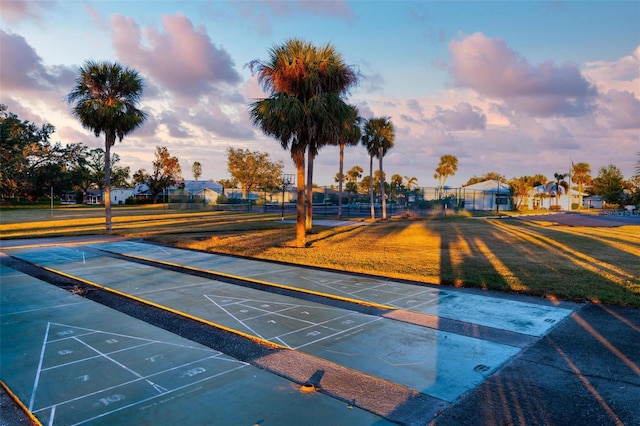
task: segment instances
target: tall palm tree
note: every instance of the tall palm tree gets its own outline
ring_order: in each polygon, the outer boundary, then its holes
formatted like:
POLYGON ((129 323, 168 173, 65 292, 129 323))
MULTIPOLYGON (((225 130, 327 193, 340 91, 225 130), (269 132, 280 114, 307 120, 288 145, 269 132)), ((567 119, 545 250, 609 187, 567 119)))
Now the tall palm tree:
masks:
MULTIPOLYGON (((373 183, 373 156, 379 158, 380 183, 380 190, 382 206, 382 218, 387 219, 386 204, 384 186, 385 186, 383 168, 383 158, 389 150, 393 147, 395 136, 393 123, 389 117, 381 117, 379 118, 372 118, 366 121, 364 125, 364 130, 362 138, 362 143, 366 148, 370 156, 370 182, 373 183)), ((373 195, 373 185, 371 185, 370 190, 371 212, 372 218, 375 218, 375 213, 373 195)))
POLYGON ((579 197, 579 209, 582 205, 583 200, 582 198, 582 194, 584 191, 584 186, 590 184, 592 178, 590 174, 592 172, 588 163, 580 162, 581 163, 572 164, 571 176, 571 180, 578 185, 579 197))
POLYGON ((121 142, 123 137, 142 125, 146 119, 146 113, 136 107, 142 96, 144 83, 142 79, 136 70, 123 66, 117 63, 88 61, 79 68, 75 81, 75 86, 67 96, 67 101, 73 104, 72 113, 81 123, 83 127, 93 131, 96 136, 105 133, 105 206, 106 230, 112 230, 110 193, 111 185, 111 148, 118 138, 121 142))
POLYGON ((357 145, 362 136, 361 127, 361 118, 358 113, 358 109, 354 106, 349 106, 350 114, 341 129, 339 141, 339 157, 338 190, 339 194, 338 203, 338 218, 342 218, 342 198, 344 175, 343 171, 344 161, 344 149, 346 145, 357 145))
POLYGON ((313 160, 323 145, 337 142, 340 130, 349 112, 348 106, 341 98, 349 88, 357 82, 357 76, 350 66, 345 65, 340 54, 329 44, 319 47, 298 39, 292 39, 269 50, 269 57, 267 61, 254 60, 248 64, 252 73, 256 74, 259 82, 271 97, 253 102, 250 106, 250 115, 253 123, 261 128, 264 133, 277 138, 284 149, 289 149, 297 171, 297 199, 296 244, 300 248, 306 246, 305 207, 305 151, 308 155, 307 228, 311 227, 312 207, 312 172, 313 160))

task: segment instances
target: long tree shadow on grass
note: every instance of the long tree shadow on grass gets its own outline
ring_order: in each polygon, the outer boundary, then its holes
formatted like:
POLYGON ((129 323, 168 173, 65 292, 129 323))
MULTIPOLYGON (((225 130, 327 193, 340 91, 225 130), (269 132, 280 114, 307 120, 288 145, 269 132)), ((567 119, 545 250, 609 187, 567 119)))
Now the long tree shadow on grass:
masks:
POLYGON ((617 244, 608 244, 601 236, 595 237, 577 233, 564 231, 560 228, 552 229, 520 223, 508 223, 496 220, 487 222, 495 230, 485 244, 498 246, 503 245, 502 249, 492 251, 494 255, 514 276, 522 286, 521 290, 540 296, 557 297, 581 302, 589 300, 595 302, 611 303, 622 300, 625 305, 640 307, 640 267, 637 261, 640 251, 632 245, 617 244), (584 294, 591 294, 590 298, 585 300, 584 294))

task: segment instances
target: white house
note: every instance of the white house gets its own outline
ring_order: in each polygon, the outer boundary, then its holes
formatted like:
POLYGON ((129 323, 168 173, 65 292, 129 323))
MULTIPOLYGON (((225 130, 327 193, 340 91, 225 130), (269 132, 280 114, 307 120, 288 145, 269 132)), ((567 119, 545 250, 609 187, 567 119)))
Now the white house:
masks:
POLYGON ((127 199, 134 196, 134 188, 111 188, 110 194, 111 204, 119 204, 121 205, 125 204, 127 199))
POLYGON ((587 196, 583 198, 582 206, 588 208, 586 209, 592 208, 601 209, 604 205, 604 201, 602 196, 600 195, 590 195, 592 196, 587 196))
POLYGON ((182 202, 208 204, 217 201, 218 197, 223 194, 223 186, 220 184, 212 180, 203 181, 189 180, 185 180, 180 183, 179 186, 173 186, 168 189, 172 203, 174 199, 178 199, 182 202))
MULTIPOLYGON (((111 204, 121 205, 125 204, 127 199, 134 196, 135 191, 134 188, 111 188, 110 192, 110 196, 111 204)), ((90 189, 86 191, 85 198, 85 204, 92 205, 96 205, 103 204, 104 196, 104 191, 100 191, 96 189, 90 189)))
POLYGON ((562 186, 557 187, 556 183, 550 182, 549 184, 536 186, 530 194, 529 201, 529 205, 536 209, 549 209, 553 206, 558 205, 561 210, 571 210, 573 204, 578 204, 580 199, 580 195, 585 196, 588 194, 584 193, 581 194, 578 190, 571 189, 567 192, 565 188, 562 186))
POLYGON ((511 210, 511 204, 510 188, 507 184, 496 180, 489 180, 470 185, 462 188, 464 199, 464 208, 467 210, 479 210, 483 211, 502 210, 511 210))

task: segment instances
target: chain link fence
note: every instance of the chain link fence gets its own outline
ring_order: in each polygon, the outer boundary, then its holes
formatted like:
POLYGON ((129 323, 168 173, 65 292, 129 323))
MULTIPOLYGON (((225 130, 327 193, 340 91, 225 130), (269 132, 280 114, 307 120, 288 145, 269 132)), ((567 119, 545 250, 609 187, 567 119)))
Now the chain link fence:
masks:
MULTIPOLYGON (((511 195, 507 192, 472 190, 457 188, 422 187, 414 189, 390 188, 385 195, 388 216, 401 215, 424 216, 459 212, 463 210, 474 211, 497 211, 511 209, 511 195)), ((210 190, 192 194, 185 190, 169 190, 165 197, 169 209, 188 210, 233 211, 260 213, 280 213, 284 215, 295 214, 297 192, 289 186, 283 189, 273 190, 252 191, 244 194, 238 189, 224 189, 222 194, 210 190)), ((342 218, 371 216, 371 198, 369 193, 343 191, 341 195, 335 187, 314 187, 313 192, 314 216, 336 217, 340 211, 342 218)), ((382 205, 379 191, 374 191, 373 206, 376 217, 381 217, 382 205)))

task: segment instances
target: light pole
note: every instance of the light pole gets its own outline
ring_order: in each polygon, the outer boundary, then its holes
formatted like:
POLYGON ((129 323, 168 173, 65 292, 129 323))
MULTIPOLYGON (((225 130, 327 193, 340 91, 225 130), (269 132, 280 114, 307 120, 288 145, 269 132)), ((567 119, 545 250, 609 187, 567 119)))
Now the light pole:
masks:
POLYGON ((294 175, 292 174, 283 174, 282 186, 282 190, 281 211, 281 220, 284 220, 284 205, 285 191, 287 187, 288 186, 292 184, 294 179, 294 175))
POLYGON ((496 211, 499 216, 499 204, 500 182, 500 177, 498 177, 497 179, 497 183, 496 202, 496 211))

